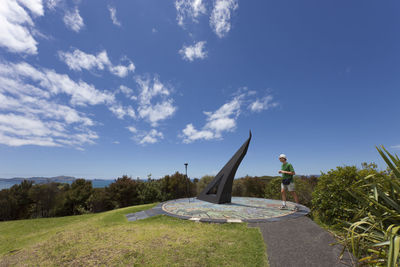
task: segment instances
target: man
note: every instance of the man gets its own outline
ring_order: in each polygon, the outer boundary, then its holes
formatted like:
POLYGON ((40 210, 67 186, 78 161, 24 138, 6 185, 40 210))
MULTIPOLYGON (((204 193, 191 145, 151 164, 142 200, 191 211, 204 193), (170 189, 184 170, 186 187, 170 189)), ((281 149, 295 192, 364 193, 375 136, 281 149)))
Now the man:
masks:
MULTIPOLYGON (((283 205, 280 209, 287 209, 286 202, 286 191, 290 191, 292 194, 297 204, 299 204, 298 197, 295 191, 293 176, 295 173, 293 166, 289 163, 288 164, 286 155, 282 154, 279 157, 280 162, 282 162, 282 166, 280 171, 279 169, 279 173, 282 174, 281 192, 283 205)), ((294 210, 297 211, 299 210, 298 206, 296 205, 294 210)))

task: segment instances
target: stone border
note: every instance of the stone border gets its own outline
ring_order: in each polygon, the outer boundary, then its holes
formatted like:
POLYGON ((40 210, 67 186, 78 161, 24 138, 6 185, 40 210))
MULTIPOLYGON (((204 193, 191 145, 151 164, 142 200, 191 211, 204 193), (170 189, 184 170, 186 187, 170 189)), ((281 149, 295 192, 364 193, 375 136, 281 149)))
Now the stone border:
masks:
MULTIPOLYGON (((188 200, 189 202, 189 198, 181 198, 160 203, 156 206, 151 209, 138 212, 134 213, 127 214, 126 217, 129 221, 134 221, 158 215, 165 215, 176 218, 188 220, 196 222, 221 223, 241 223, 245 222, 249 223, 266 222, 271 222, 290 219, 296 218, 307 215, 311 210, 305 206, 299 204, 298 206, 300 209, 296 212, 294 211, 288 214, 278 216, 269 218, 251 219, 223 219, 203 218, 184 216, 170 213, 163 209, 163 205, 170 202, 183 201, 188 200)), ((294 205, 296 203, 288 202, 294 205)), ((191 199, 195 198, 190 198, 191 199)))
MULTIPOLYGON (((293 211, 287 214, 269 218, 249 219, 225 219, 203 218, 194 217, 179 215, 166 211, 163 206, 167 203, 172 202, 181 201, 185 201, 185 200, 189 201, 189 198, 183 198, 168 201, 167 202, 161 203, 162 209, 165 215, 181 219, 189 220, 197 222, 226 223, 241 223, 246 222, 250 223, 265 222, 270 222, 283 220, 296 218, 307 215, 310 211, 310 209, 303 205, 296 205, 299 207, 299 211, 293 211)), ((296 204, 288 201, 288 202, 294 205, 296 204)), ((190 198, 191 200, 195 198, 190 198)))

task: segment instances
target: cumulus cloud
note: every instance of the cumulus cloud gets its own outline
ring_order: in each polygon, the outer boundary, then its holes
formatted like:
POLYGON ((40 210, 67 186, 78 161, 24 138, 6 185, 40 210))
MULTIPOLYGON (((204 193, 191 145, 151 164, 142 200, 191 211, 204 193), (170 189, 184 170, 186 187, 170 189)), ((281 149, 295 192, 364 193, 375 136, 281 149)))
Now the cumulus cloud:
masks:
POLYGON ((11 146, 33 145, 46 146, 71 146, 79 148, 86 144, 93 144, 99 135, 90 128, 96 124, 90 117, 78 109, 88 105, 114 103, 114 96, 107 92, 98 90, 94 86, 81 82, 74 82, 67 75, 59 74, 52 70, 44 69, 37 69, 26 63, 15 63, 9 64, 0 62, 0 143, 11 146), (61 103, 60 94, 69 96, 69 103, 61 103))
POLYGON ((63 19, 64 23, 67 27, 68 28, 76 32, 79 32, 84 26, 83 18, 80 16, 78 8, 75 8, 74 10, 66 12, 63 19))
POLYGON ((152 144, 159 142, 160 140, 164 138, 164 136, 162 132, 155 130, 157 129, 152 129, 149 131, 148 132, 144 131, 139 131, 134 127, 130 126, 132 127, 128 127, 128 130, 135 135, 131 138, 136 142, 141 145, 152 144))
POLYGON ((159 140, 164 138, 162 132, 160 132, 154 129, 153 129, 147 133, 143 136, 139 142, 139 144, 143 144, 141 145, 148 144, 153 144, 159 141, 159 140))
POLYGON ((118 92, 120 92, 126 96, 127 97, 133 100, 137 100, 137 96, 134 95, 134 91, 130 88, 124 85, 120 85, 118 92))
POLYGON ((44 14, 43 5, 41 0, 22 0, 17 2, 16 0, 10 0, 6 1, 1 1, 0 6, 0 46, 4 47, 10 52, 30 54, 37 54, 37 43, 33 36, 35 31, 34 27, 34 23, 31 16, 36 17, 43 16, 44 14))
POLYGON ((247 88, 242 88, 231 100, 224 104, 215 111, 213 112, 203 112, 206 116, 206 124, 199 130, 191 123, 187 124, 179 136, 182 138, 184 143, 190 143, 199 140, 206 140, 221 139, 224 132, 231 132, 235 130, 237 126, 237 119, 242 113, 242 107, 248 106, 248 108, 253 112, 260 112, 269 108, 276 107, 279 103, 273 102, 273 96, 267 95, 259 99, 253 100, 257 93, 254 91, 248 91, 247 88))
POLYGON ((192 124, 188 124, 182 132, 183 142, 186 143, 190 143, 194 141, 204 139, 204 140, 219 139, 222 137, 222 133, 228 131, 233 131, 236 127, 236 120, 240 113, 240 108, 243 102, 244 94, 235 97, 230 101, 221 106, 220 108, 213 112, 203 112, 207 117, 206 121, 207 121, 203 128, 200 130, 196 130, 192 124))
POLYGON ((73 105, 79 105, 83 106, 88 105, 93 105, 106 103, 110 103, 114 101, 114 96, 109 92, 97 90, 94 86, 86 83, 82 81, 76 82, 70 79, 68 75, 56 73, 54 70, 46 69, 37 69, 30 65, 24 62, 22 63, 12 63, 8 64, 4 63, 0 63, 0 73, 3 79, 6 77, 10 78, 2 81, 8 84, 13 79, 23 81, 37 83, 42 88, 46 89, 46 94, 50 95, 54 95, 62 93, 71 97, 70 102, 73 105))
POLYGON ((231 22, 230 22, 232 14, 238 7, 238 5, 237 0, 216 0, 215 4, 212 11, 210 18, 210 25, 213 30, 217 35, 220 38, 224 37, 230 31, 231 27, 231 22))
POLYGON ((120 119, 124 119, 125 116, 130 117, 135 119, 136 118, 136 114, 134 110, 131 106, 124 107, 123 105, 119 104, 114 104, 110 106, 109 105, 109 110, 120 119))
POLYGON ((134 72, 135 67, 132 61, 125 57, 123 57, 123 61, 127 62, 126 65, 113 65, 109 59, 106 51, 104 50, 100 52, 96 55, 89 54, 82 51, 76 48, 73 52, 65 52, 59 51, 58 54, 60 59, 67 64, 70 69, 77 71, 81 71, 82 69, 91 70, 95 69, 102 70, 106 68, 113 74, 122 78, 127 76, 129 72, 134 72))
POLYGON ((248 108, 253 112, 260 112, 264 110, 278 106, 278 104, 277 102, 273 102, 273 96, 269 95, 261 99, 257 99, 253 102, 250 104, 248 108))
POLYGON ((111 19, 114 25, 121 26, 121 24, 118 20, 116 16, 116 9, 113 7, 109 6, 108 9, 109 10, 111 19))
POLYGON ((184 60, 192 61, 196 59, 203 59, 207 56, 207 52, 205 51, 205 47, 206 41, 200 41, 191 46, 186 46, 184 45, 183 47, 179 52, 184 60))
POLYGON ((59 5, 62 0, 45 0, 46 5, 49 10, 53 10, 59 5))
POLYGON ((184 21, 187 19, 191 19, 192 21, 197 22, 197 18, 201 15, 206 13, 206 8, 204 3, 203 0, 176 0, 175 3, 175 7, 177 11, 177 17, 178 25, 183 26, 184 26, 184 21))
POLYGON ((153 78, 137 76, 135 80, 138 85, 140 92, 137 98, 139 104, 138 111, 138 116, 143 119, 149 122, 153 127, 157 126, 159 122, 166 119, 170 117, 175 113, 176 109, 173 103, 173 99, 169 97, 171 89, 159 81, 160 80, 156 77, 153 78))

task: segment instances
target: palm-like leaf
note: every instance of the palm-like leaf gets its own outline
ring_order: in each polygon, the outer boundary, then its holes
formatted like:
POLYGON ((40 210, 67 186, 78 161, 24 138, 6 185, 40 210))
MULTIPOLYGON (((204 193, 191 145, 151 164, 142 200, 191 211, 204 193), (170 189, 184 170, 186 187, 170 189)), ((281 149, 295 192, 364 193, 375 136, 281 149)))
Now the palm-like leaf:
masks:
POLYGON ((359 209, 358 218, 363 218, 351 224, 348 230, 348 235, 345 244, 351 244, 353 254, 359 257, 364 255, 360 262, 367 263, 378 266, 399 266, 400 260, 399 256, 400 244, 400 162, 399 156, 390 154, 382 145, 382 148, 376 148, 388 166, 393 175, 385 175, 379 178, 374 175, 370 175, 365 177, 352 188, 347 190, 351 195, 361 203, 362 207, 359 209))

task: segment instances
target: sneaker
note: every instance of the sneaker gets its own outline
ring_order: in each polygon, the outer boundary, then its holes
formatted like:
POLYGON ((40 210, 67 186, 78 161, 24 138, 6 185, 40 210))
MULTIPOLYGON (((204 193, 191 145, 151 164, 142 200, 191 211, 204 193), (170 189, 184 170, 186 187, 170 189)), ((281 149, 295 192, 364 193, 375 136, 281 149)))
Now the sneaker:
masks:
POLYGON ((280 208, 280 210, 286 210, 287 208, 287 206, 286 205, 282 205, 280 208))

